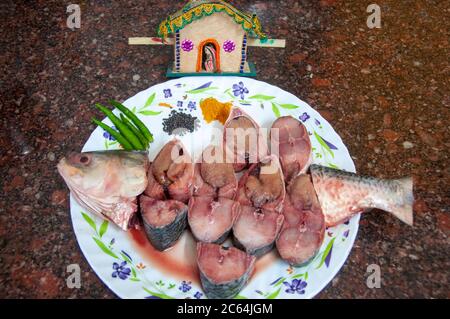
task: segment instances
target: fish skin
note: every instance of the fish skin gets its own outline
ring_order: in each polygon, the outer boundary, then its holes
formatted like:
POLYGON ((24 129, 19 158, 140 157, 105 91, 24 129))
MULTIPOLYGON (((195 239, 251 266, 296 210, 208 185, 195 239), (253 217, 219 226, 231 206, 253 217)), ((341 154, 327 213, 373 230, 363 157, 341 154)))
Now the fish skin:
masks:
POLYGON ((143 218, 144 229, 147 236, 153 247, 159 251, 163 251, 173 246, 181 236, 187 225, 187 205, 175 200, 168 200, 162 201, 150 198, 144 195, 140 197, 141 214, 143 218), (155 226, 148 222, 146 218, 146 212, 142 211, 146 205, 146 203, 153 205, 169 205, 173 204, 178 206, 181 208, 176 212, 176 216, 174 220, 168 224, 155 226))
POLYGON ((73 152, 62 158, 57 165, 58 172, 62 176, 76 201, 87 211, 111 221, 124 230, 137 226, 137 197, 145 190, 147 183, 148 152, 132 151, 112 150, 114 151, 99 151, 79 153, 73 152))
POLYGON ((354 215, 365 211, 372 208, 377 208, 389 212, 402 221, 409 225, 413 226, 413 204, 414 200, 413 191, 413 182, 411 177, 392 180, 386 180, 363 176, 359 176, 353 173, 348 172, 313 164, 310 168, 314 186, 322 209, 325 217, 326 226, 331 227, 346 221, 354 215))
POLYGON ((197 262, 200 274, 201 283, 206 296, 211 299, 230 299, 236 296, 245 286, 253 273, 256 257, 249 255, 242 251, 234 247, 225 248, 217 244, 197 243, 197 262), (237 276, 224 279, 214 279, 213 276, 222 276, 221 264, 226 262, 228 266, 233 265, 233 267, 228 267, 227 271, 230 272, 238 271, 237 276), (222 258, 222 262, 215 262, 214 258, 207 259, 207 254, 222 258), (211 266, 207 262, 215 263, 211 266), (243 267, 245 269, 239 269, 243 267))

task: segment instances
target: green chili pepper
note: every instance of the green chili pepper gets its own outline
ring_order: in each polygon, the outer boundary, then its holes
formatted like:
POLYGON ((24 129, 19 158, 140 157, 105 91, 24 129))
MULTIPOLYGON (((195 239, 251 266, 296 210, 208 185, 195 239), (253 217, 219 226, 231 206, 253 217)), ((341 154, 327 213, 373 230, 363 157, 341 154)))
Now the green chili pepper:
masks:
POLYGON ((141 143, 137 137, 116 115, 114 115, 112 111, 102 105, 98 103, 96 103, 96 107, 106 115, 112 122, 117 128, 123 136, 124 137, 129 141, 136 150, 145 150, 144 146, 141 143))
POLYGON ((128 117, 136 126, 142 133, 150 143, 153 142, 153 136, 151 133, 142 121, 131 111, 122 104, 117 101, 113 100, 108 101, 110 104, 118 109, 128 117))
POLYGON ((133 147, 128 140, 124 138, 121 134, 108 126, 100 121, 94 118, 92 118, 92 122, 97 125, 99 126, 106 131, 112 136, 122 145, 125 150, 133 150, 133 147))
POLYGON ((121 112, 120 117, 120 118, 124 124, 128 126, 128 127, 138 138, 145 148, 148 148, 149 142, 145 137, 139 130, 139 129, 134 126, 121 112))

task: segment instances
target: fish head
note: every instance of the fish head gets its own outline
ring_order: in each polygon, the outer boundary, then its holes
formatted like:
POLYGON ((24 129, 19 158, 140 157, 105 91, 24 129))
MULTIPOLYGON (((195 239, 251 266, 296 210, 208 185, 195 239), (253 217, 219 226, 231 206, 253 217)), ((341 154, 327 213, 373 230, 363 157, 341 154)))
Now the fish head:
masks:
POLYGON ((100 154, 90 153, 80 153, 72 152, 60 160, 57 166, 59 172, 66 182, 72 186, 76 186, 79 188, 89 189, 104 180, 107 173, 106 167, 108 166, 108 157, 100 154))
POLYGON ((73 152, 62 158, 57 165, 58 172, 62 176, 74 197, 80 204, 91 212, 106 216, 118 224, 125 229, 127 224, 127 220, 132 217, 137 208, 136 203, 136 197, 144 191, 148 182, 147 176, 148 156, 146 152, 108 151, 77 153, 73 152))
POLYGON ((93 152, 79 153, 71 152, 65 157, 61 159, 57 166, 59 172, 66 182, 71 190, 88 191, 97 196, 104 197, 111 193, 120 196, 130 197, 139 195, 144 184, 144 190, 146 185, 146 171, 148 164, 147 153, 143 152, 107 151, 93 152))

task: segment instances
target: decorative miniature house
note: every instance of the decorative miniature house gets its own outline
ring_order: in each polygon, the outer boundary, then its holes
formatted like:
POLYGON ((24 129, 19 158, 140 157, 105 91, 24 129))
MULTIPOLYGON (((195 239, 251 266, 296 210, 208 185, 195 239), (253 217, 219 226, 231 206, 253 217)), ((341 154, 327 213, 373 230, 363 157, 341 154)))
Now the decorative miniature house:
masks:
POLYGON ((158 38, 130 38, 129 44, 174 44, 175 59, 173 65, 169 68, 167 76, 174 77, 189 75, 209 75, 213 74, 224 75, 257 76, 253 64, 247 61, 247 46, 285 47, 285 40, 268 40, 262 30, 260 22, 256 15, 246 14, 238 10, 231 5, 224 1, 190 0, 181 10, 170 16, 159 25, 158 32, 158 38))

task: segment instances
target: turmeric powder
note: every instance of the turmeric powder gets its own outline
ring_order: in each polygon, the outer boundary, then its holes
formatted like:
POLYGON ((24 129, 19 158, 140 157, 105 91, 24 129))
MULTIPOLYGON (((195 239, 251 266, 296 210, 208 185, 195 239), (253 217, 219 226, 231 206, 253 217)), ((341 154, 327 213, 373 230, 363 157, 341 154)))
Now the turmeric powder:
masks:
POLYGON ((212 97, 200 101, 200 107, 202 111, 204 119, 208 123, 213 122, 211 121, 217 120, 224 125, 230 113, 232 107, 232 103, 230 102, 223 103, 219 101, 212 97))

